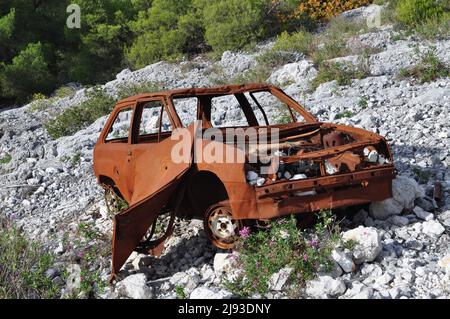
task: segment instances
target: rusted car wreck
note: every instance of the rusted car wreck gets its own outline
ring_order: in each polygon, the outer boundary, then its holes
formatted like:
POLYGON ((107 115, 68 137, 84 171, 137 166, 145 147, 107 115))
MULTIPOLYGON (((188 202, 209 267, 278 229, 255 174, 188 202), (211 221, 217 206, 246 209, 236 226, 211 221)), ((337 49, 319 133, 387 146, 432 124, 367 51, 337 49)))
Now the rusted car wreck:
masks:
POLYGON ((391 181, 396 174, 390 149, 383 137, 361 129, 347 126, 320 122, 279 88, 264 83, 210 88, 173 90, 137 95, 118 102, 100 135, 94 151, 94 171, 99 183, 107 190, 116 194, 128 203, 130 207, 114 216, 114 221, 112 274, 116 275, 134 249, 140 249, 156 255, 161 253, 164 242, 172 233, 175 216, 203 219, 206 233, 216 246, 226 249, 232 247, 239 229, 243 225, 287 215, 315 212, 324 209, 363 204, 392 197, 391 181), (179 139, 173 137, 182 130, 189 132, 188 149, 182 161, 174 160, 173 155, 179 139), (205 152, 210 152, 212 147, 225 153, 243 157, 244 161, 201 161, 205 152), (170 222, 165 234, 159 239, 151 240, 158 216, 167 211, 171 212, 170 222), (236 128, 233 139, 218 139, 216 135, 231 128, 236 128), (258 138, 264 128, 270 138, 262 142, 258 138), (212 129, 215 134, 202 134, 212 129), (244 141, 244 147, 239 146, 238 140, 244 141), (256 161, 248 160, 252 155, 256 156, 256 161))

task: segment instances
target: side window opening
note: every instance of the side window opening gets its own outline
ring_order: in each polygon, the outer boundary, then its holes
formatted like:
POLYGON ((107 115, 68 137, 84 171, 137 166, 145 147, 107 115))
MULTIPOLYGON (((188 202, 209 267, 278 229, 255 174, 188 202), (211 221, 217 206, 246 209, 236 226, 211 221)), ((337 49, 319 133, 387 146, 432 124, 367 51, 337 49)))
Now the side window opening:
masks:
POLYGON ((254 111, 260 125, 267 125, 264 118, 264 114, 266 114, 269 125, 286 124, 294 122, 293 114, 296 122, 304 122, 304 118, 295 110, 291 108, 287 105, 281 101, 275 96, 271 93, 266 91, 258 92, 251 93, 255 99, 255 101, 249 93, 245 94, 254 111), (265 113, 261 112, 256 102, 258 102, 265 113))
POLYGON ((169 134, 162 134, 172 132, 172 125, 170 121, 169 117, 161 101, 150 101, 142 106, 141 119, 139 124, 139 128, 138 143, 147 142, 157 142, 162 140, 171 135, 169 134))
POLYGON ((226 95, 224 96, 216 97, 211 99, 211 123, 213 127, 222 128, 224 127, 247 126, 249 125, 246 117, 242 108, 237 99, 234 95, 226 95))
POLYGON ((105 139, 105 142, 110 142, 127 143, 130 129, 133 112, 132 108, 126 108, 119 111, 105 139))
POLYGON ((197 114, 198 98, 196 97, 190 97, 188 98, 174 98, 173 101, 174 107, 184 127, 186 127, 195 122, 197 118, 197 114))

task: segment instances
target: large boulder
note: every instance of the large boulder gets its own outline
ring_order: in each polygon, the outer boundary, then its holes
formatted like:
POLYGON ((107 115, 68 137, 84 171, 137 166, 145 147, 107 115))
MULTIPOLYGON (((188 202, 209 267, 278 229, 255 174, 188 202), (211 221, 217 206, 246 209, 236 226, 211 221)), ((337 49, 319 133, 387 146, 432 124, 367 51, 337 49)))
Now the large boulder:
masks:
POLYGON ((360 227, 344 232, 342 238, 347 241, 352 240, 356 242, 356 244, 353 250, 353 257, 355 264, 361 264, 365 262, 370 262, 375 260, 382 250, 382 246, 381 242, 380 237, 376 229, 372 227, 368 227, 358 226, 360 227))
POLYGON ((152 291, 150 287, 148 287, 146 283, 147 281, 145 274, 137 274, 129 276, 117 284, 117 289, 120 294, 126 297, 134 299, 148 299, 152 298, 152 291))
POLYGON ((280 85, 285 85, 286 83, 293 82, 298 86, 303 87, 307 87, 309 81, 313 79, 317 74, 317 70, 312 63, 306 60, 301 61, 287 64, 282 67, 274 72, 272 74, 269 79, 270 82, 279 84, 280 85))
POLYGON ((410 210, 414 208, 414 202, 416 198, 420 198, 425 196, 425 193, 422 187, 413 179, 399 175, 392 183, 392 187, 393 197, 380 202, 375 202, 370 205, 369 211, 371 216, 376 219, 380 219, 384 220, 393 215, 399 215, 405 208, 410 210))
POLYGON ((313 280, 308 282, 306 286, 306 294, 313 298, 319 299, 334 298, 346 292, 346 286, 344 282, 341 278, 334 279, 329 276, 320 276, 313 280))

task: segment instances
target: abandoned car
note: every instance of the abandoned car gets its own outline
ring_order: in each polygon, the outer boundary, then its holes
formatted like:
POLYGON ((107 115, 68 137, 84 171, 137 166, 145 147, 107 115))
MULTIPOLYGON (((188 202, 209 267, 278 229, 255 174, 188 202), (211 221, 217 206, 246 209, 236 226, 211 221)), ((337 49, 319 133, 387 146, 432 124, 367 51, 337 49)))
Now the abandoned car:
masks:
POLYGON ((114 216, 112 275, 119 271, 133 250, 144 251, 157 255, 161 253, 165 241, 172 233, 175 216, 203 219, 206 233, 215 246, 225 249, 232 247, 242 226, 265 221, 281 216, 315 212, 324 209, 364 204, 392 197, 391 183, 396 174, 390 149, 383 137, 359 128, 320 122, 279 88, 264 83, 207 88, 183 89, 137 95, 118 102, 105 124, 94 149, 94 172, 101 186, 127 203, 129 207, 114 216), (159 239, 151 240, 158 217, 168 212, 171 217, 166 231, 159 239), (241 156, 242 160, 223 161, 204 158, 205 153, 215 157, 220 150, 227 154, 241 156), (180 153, 180 131, 188 132, 183 141, 189 147, 180 153), (220 132, 225 136, 233 134, 232 138, 220 138, 220 132), (183 160, 173 158, 179 153, 183 160), (264 132, 269 137, 259 139, 264 132))

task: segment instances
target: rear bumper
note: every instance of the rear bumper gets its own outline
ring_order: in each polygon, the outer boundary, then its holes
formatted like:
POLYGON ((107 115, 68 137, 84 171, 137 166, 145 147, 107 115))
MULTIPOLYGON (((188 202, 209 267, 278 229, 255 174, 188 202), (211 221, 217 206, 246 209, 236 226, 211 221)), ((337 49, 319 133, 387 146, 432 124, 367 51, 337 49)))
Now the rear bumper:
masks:
POLYGON ((263 219, 268 219, 286 215, 317 211, 323 209, 329 209, 354 205, 369 203, 373 201, 380 201, 392 197, 392 181, 396 175, 395 168, 391 165, 364 171, 297 181, 289 181, 270 185, 262 187, 256 189, 256 198, 258 213, 258 218, 263 219))

